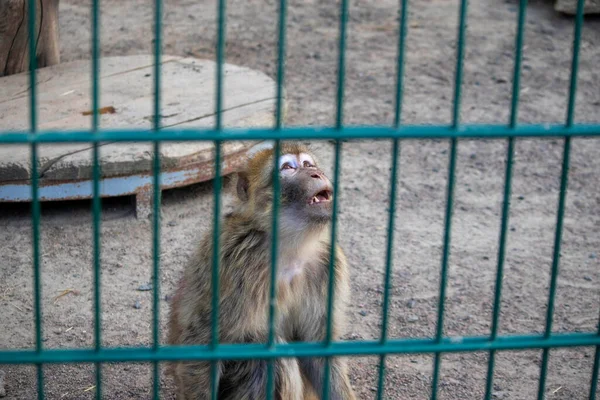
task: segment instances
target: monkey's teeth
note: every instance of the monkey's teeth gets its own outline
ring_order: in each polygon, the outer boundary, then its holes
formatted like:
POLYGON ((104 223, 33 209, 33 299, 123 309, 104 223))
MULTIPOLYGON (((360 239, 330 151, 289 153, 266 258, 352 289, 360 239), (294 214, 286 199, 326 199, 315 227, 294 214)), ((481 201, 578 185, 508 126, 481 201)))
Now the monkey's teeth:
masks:
POLYGON ((317 196, 314 196, 312 199, 311 203, 319 203, 320 201, 317 196))

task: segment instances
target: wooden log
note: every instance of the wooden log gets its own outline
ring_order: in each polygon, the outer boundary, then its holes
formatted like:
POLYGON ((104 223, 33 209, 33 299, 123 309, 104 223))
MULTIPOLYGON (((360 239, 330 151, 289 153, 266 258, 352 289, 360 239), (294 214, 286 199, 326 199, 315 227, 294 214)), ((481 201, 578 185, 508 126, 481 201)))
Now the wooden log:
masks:
MULTIPOLYGON (((28 27, 29 15, 29 0, 0 0, 0 77, 20 73, 29 70, 29 31, 28 27)), ((60 63, 58 13, 59 0, 35 0, 36 7, 35 14, 36 20, 35 27, 36 55, 37 67, 40 68, 60 63)))
MULTIPOLYGON (((143 55, 100 58, 100 78, 101 98, 99 122, 101 129, 140 129, 151 134, 154 96, 151 82, 154 69, 154 55, 143 55)), ((163 55, 161 65, 161 126, 165 129, 209 128, 214 127, 216 62, 206 60, 163 55)), ((38 130, 87 130, 91 128, 91 92, 90 60, 77 60, 43 68, 38 73, 38 130)), ((99 144, 100 192, 101 197, 136 196, 136 216, 144 219, 153 212, 153 144, 148 142, 104 142, 99 144)), ((45 143, 38 146, 38 195, 41 202, 92 198, 93 171, 91 143, 45 143)), ((224 64, 222 123, 224 128, 271 128, 274 123, 276 83, 264 73, 235 65, 224 64)), ((210 141, 167 142, 160 143, 161 191, 215 179, 214 143, 210 141)), ((0 147, 0 210, 5 202, 31 201, 31 147, 25 143, 0 147)), ((27 131, 29 124, 26 111, 29 103, 27 90, 29 76, 25 73, 0 78, 0 130, 27 131)), ((232 174, 244 163, 246 150, 258 141, 252 140, 221 142, 221 176, 232 174)), ((285 119, 286 102, 282 111, 285 119)))

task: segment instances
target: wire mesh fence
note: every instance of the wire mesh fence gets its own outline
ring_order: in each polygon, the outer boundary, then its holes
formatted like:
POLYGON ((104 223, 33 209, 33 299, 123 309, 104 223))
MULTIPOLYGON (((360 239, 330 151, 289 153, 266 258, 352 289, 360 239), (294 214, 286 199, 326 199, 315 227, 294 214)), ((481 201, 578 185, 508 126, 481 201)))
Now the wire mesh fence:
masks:
MULTIPOLYGON (((434 353, 431 399, 437 399, 442 353, 489 351, 485 398, 492 399, 496 351, 542 348, 538 395, 539 400, 544 398, 550 348, 592 346, 596 348, 589 393, 589 399, 595 399, 600 365, 600 331, 583 333, 555 334, 552 326, 561 248, 561 241, 567 189, 571 141, 573 137, 600 136, 600 124, 576 124, 574 115, 584 0, 578 2, 574 33, 570 85, 564 124, 546 125, 523 125, 517 123, 524 30, 527 0, 520 0, 516 32, 510 120, 506 123, 480 125, 460 123, 461 90, 468 2, 460 0, 452 120, 450 125, 401 125, 401 121, 408 0, 401 0, 400 9, 394 122, 392 126, 345 127, 343 118, 346 36, 349 1, 340 0, 339 49, 335 127, 284 127, 282 114, 286 47, 286 0, 279 1, 279 28, 275 124, 274 128, 226 129, 222 126, 226 0, 218 0, 217 58, 215 125, 212 129, 161 129, 161 52, 162 0, 155 0, 154 84, 153 128, 151 132, 139 130, 103 130, 99 128, 99 29, 100 25, 99 0, 92 0, 92 128, 88 131, 38 131, 36 105, 35 0, 28 0, 29 14, 30 88, 30 132, 0 132, 0 144, 31 144, 31 165, 38 165, 38 143, 89 142, 93 144, 94 348, 60 350, 44 348, 41 304, 40 201, 38 194, 39 170, 31 168, 35 338, 35 350, 0 350, 0 364, 37 364, 38 398, 44 399, 44 379, 42 365, 46 363, 96 363, 96 397, 102 398, 102 362, 153 362, 153 398, 159 397, 159 362, 175 360, 206 360, 212 362, 212 386, 216 387, 216 361, 228 359, 269 359, 267 388, 271 399, 274 393, 273 360, 280 357, 339 356, 375 355, 380 357, 376 398, 384 398, 386 356, 391 354, 434 353), (277 344, 275 340, 275 270, 278 242, 273 240, 268 340, 266 344, 219 344, 218 339, 218 319, 219 257, 216 251, 212 261, 212 340, 208 345, 188 346, 161 346, 159 341, 160 263, 160 141, 212 140, 215 148, 215 176, 221 176, 221 144, 228 140, 275 140, 275 161, 280 157, 280 140, 335 140, 334 193, 338 191, 342 141, 356 139, 393 140, 386 256, 380 341, 334 342, 331 333, 331 315, 334 305, 334 279, 329 284, 327 331, 324 343, 277 344), (123 349, 102 347, 100 264, 100 171, 98 150, 99 142, 154 141, 153 178, 153 317, 152 346, 123 349), (425 339, 388 339, 388 321, 391 285, 394 221, 401 141, 416 138, 444 138, 450 140, 450 148, 437 323, 434 337, 425 339), (507 139, 507 154, 491 330, 489 335, 457 338, 444 336, 444 308, 446 297, 457 149, 460 138, 507 139), (553 257, 544 333, 540 335, 527 334, 504 336, 498 334, 511 189, 512 169, 515 141, 522 137, 564 137, 560 185, 554 237, 553 257)), ((221 182, 215 178, 213 234, 214 247, 218 249, 221 182)), ((278 232, 279 176, 275 167, 272 232, 278 232)), ((337 196, 334 196, 331 241, 336 241, 337 196)), ((324 382, 329 383, 330 364, 326 362, 324 382)), ((324 399, 330 398, 328 387, 325 383, 324 399)), ((335 246, 331 246, 331 261, 334 257, 335 246)), ((334 265, 332 260, 329 265, 331 277, 334 265)))

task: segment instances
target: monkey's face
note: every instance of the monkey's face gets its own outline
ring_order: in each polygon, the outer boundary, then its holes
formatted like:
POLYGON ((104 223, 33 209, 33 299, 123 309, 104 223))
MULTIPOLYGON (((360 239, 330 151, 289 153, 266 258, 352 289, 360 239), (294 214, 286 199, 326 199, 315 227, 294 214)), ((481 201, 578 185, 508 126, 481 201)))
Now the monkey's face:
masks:
MULTIPOLYGON (((331 219, 332 211, 333 189, 330 181, 318 166, 314 158, 304 146, 297 144, 286 144, 281 147, 280 157, 277 164, 280 177, 280 214, 282 223, 281 228, 296 231, 327 223, 331 219)), ((273 148, 263 148, 251 155, 246 170, 239 173, 237 190, 240 200, 247 205, 257 218, 261 219, 270 213, 273 201, 273 148)))
POLYGON ((310 154, 303 152, 295 154, 285 154, 280 157, 279 164, 280 173, 282 214, 286 217, 294 219, 300 223, 304 222, 313 223, 325 223, 331 219, 332 211, 333 189, 330 181, 318 167, 310 154))

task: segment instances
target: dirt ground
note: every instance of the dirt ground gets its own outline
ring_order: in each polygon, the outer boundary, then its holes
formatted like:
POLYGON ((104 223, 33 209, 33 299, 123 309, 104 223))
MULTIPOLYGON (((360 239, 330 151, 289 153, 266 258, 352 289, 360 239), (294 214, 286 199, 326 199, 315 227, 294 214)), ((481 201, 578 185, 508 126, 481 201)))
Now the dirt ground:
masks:
MULTIPOLYGON (((393 290, 390 313, 391 337, 424 337, 434 335, 436 325, 449 143, 445 140, 402 142, 394 254, 393 290)), ((506 150, 506 141, 459 141, 445 329, 447 335, 486 335, 490 330, 506 150)), ((563 140, 517 140, 500 328, 502 333, 537 333, 544 332, 563 140)), ((379 339, 389 186, 391 142, 362 141, 343 144, 339 239, 351 262, 352 295, 346 339, 379 339)), ((91 216, 88 202, 44 204, 42 225, 44 345, 49 348, 79 348, 93 345, 91 216), (54 299, 68 287, 79 292, 54 299)), ((579 139, 573 141, 554 329, 561 332, 588 332, 597 328, 600 305, 600 141, 579 139)), ((111 199, 103 202, 102 229, 102 341, 105 346, 149 345, 151 338, 151 293, 136 290, 151 279, 151 223, 134 218, 134 208, 129 199, 111 199)), ((289 0, 287 84, 289 106, 288 125, 330 125, 334 122, 339 1, 289 0)), ((390 124, 393 120, 398 0, 350 0, 345 115, 346 124, 390 124)), ((410 1, 403 123, 450 123, 452 105, 458 11, 458 0, 410 1)), ((509 113, 517 6, 513 1, 481 0, 470 2, 461 117, 463 122, 507 122, 509 113)), ((568 91, 573 20, 554 13, 551 2, 531 0, 528 6, 519 122, 563 122, 568 91)), ((3 205, 0 212, 0 348, 22 348, 34 345, 31 257, 31 230, 28 205, 3 205)), ((211 226, 212 185, 208 183, 163 193, 161 297, 169 296, 199 235, 211 226)), ((229 0, 226 60, 275 75, 277 1, 273 0, 229 0)), ((164 7, 164 53, 213 59, 216 7, 213 0, 166 0, 164 7)), ((152 52, 152 0, 103 0, 102 5, 102 55, 142 54, 152 52)), ((588 396, 594 348, 552 350, 546 392, 548 399, 582 399, 588 396)), ((600 18, 586 18, 583 34, 576 117, 580 122, 600 121, 600 18)), ((541 351, 499 352, 494 385, 494 399, 531 399, 536 397, 541 351)), ((440 399, 478 399, 484 394, 487 353, 443 355, 440 399)), ((425 355, 388 357, 387 399, 427 399, 431 394, 432 356, 425 355)), ((89 58, 89 0, 61 0, 59 9, 62 61, 89 58)), ((145 364, 115 364, 103 366, 105 399, 148 399, 151 392, 151 367, 145 364)), ((89 365, 54 365, 45 367, 47 399, 93 399, 94 369, 89 365)), ((36 392, 35 370, 32 366, 5 366, 7 399, 34 399, 36 392)), ((377 357, 351 359, 351 380, 360 399, 375 397, 377 357)), ((330 143, 313 143, 330 172, 333 150, 330 143)), ((174 399, 171 380, 161 377, 162 398, 174 399)), ((161 302, 163 338, 169 302, 161 302)))

